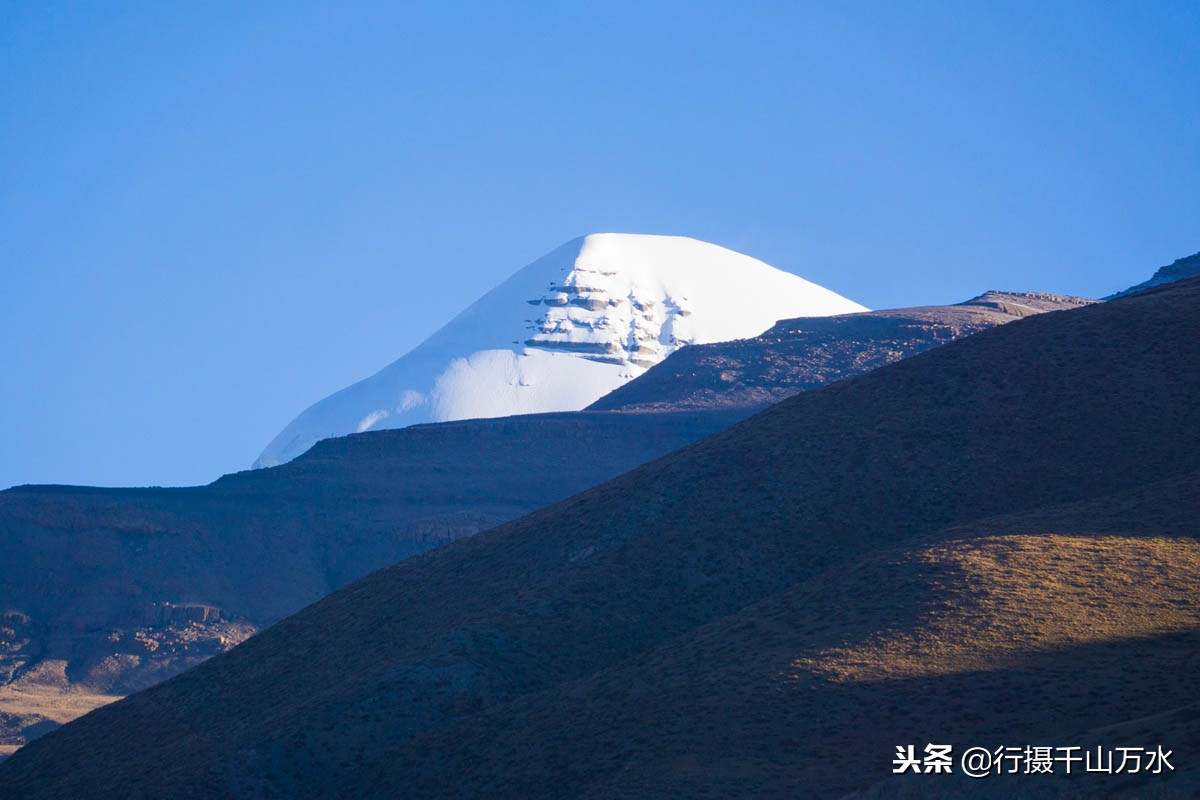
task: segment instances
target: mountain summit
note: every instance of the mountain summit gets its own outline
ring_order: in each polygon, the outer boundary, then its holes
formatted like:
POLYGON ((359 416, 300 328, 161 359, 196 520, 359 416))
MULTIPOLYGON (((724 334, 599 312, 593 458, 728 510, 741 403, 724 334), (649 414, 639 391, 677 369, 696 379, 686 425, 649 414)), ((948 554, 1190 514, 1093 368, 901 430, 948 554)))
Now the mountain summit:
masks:
POLYGON ((1200 251, 1192 255, 1178 259, 1171 264, 1158 269, 1150 279, 1115 294, 1105 299, 1113 299, 1177 281, 1200 276, 1200 251))
POLYGON ((254 466, 269 466, 292 460, 320 439, 373 429, 405 427, 416 423, 580 409, 641 374, 684 345, 753 337, 782 318, 825 316, 867 310, 862 306, 820 286, 742 254, 708 243, 684 237, 609 233, 584 236, 562 246, 511 276, 402 358, 372 376, 317 402, 288 425, 265 449, 254 466))

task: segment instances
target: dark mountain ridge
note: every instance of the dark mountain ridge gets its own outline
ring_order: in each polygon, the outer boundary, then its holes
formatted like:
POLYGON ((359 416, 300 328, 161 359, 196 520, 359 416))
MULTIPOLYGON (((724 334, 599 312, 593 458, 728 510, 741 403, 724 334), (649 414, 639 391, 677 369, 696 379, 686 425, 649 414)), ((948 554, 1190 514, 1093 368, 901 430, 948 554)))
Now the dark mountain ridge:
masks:
POLYGON ((12 747, 95 706, 157 682, 239 642, 254 632, 370 571, 519 516, 577 492, 729 425, 743 414, 722 412, 638 415, 554 414, 420 426, 326 440, 287 466, 228 475, 205 487, 125 489, 27 485, 0 492, 0 678, 0 746, 12 747))
POLYGON ((756 338, 721 343, 696 345, 675 352, 654 369, 608 394, 589 407, 593 410, 646 410, 653 409, 762 407, 834 381, 861 374, 974 333, 1040 313, 1077 308, 1095 301, 1042 293, 1016 293, 990 291, 961 304, 893 309, 826 317, 783 320, 756 338))
POLYGON ((207 487, 119 489, 62 486, 18 487, 0 494, 0 534, 8 546, 0 554, 0 571, 12 577, 0 590, 0 611, 11 612, 14 623, 0 628, 0 755, 84 711, 157 682, 239 642, 255 631, 369 571, 532 511, 731 424, 775 399, 855 374, 991 326, 1048 310, 1078 306, 1089 301, 1034 293, 988 293, 961 305, 781 322, 769 336, 716 346, 719 353, 737 352, 738 379, 728 383, 730 358, 701 357, 686 377, 653 378, 656 371, 683 362, 670 360, 636 381, 643 414, 557 414, 458 422, 368 433, 323 441, 287 466, 227 475, 207 487), (685 387, 710 384, 720 389, 703 397, 685 387))
MULTIPOLYGON (((1057 539, 992 541, 988 519, 1012 514, 1039 526, 1037 508, 1096 507, 1085 526, 1137 523, 1123 497, 1143 492, 1154 510, 1167 498, 1196 497, 1189 477, 1200 470, 1200 281, 1187 281, 1122 299, 1002 326, 832 386, 793 397, 740 424, 547 509, 369 575, 243 644, 171 680, 94 712, 27 746, 0 767, 0 781, 13 796, 199 797, 305 793, 310 796, 594 797, 832 796, 886 775, 897 729, 883 724, 912 712, 911 692, 923 689, 936 699, 921 713, 966 731, 1015 712, 1017 694, 976 709, 961 700, 967 665, 982 662, 1007 639, 947 639, 965 652, 946 685, 890 683, 888 668, 856 694, 825 674, 843 662, 825 652, 909 629, 874 606, 886 597, 908 597, 887 553, 922 555, 954 538, 942 558, 964 565, 963 600, 947 609, 973 608, 969 591, 1016 585, 1051 552, 1065 579, 1096 559, 1057 539), (822 767, 811 748, 830 740, 875 744, 843 757, 844 768, 822 767), (840 596, 859 613, 851 622, 823 622, 840 596), (1021 566, 978 571, 978 560, 1021 566), (751 644, 771 642, 760 662, 751 644)), ((1053 713, 1119 720, 1190 688, 1192 596, 1164 595, 1164 607, 1182 601, 1181 627, 1145 628, 1142 652, 1103 637, 1092 647, 1009 654, 1025 688, 1077 687, 1053 713), (1079 667, 1096 662, 1149 670, 1149 690, 1124 689, 1106 705, 1100 683, 1079 667)), ((1145 570, 1175 545, 1156 537, 1122 584, 1147 584, 1145 570)), ((909 584, 932 610, 948 598, 936 571, 909 584)), ((1123 614, 1136 601, 1088 580, 1123 614)), ((1177 509, 1188 527, 1195 521, 1195 503, 1177 509)))

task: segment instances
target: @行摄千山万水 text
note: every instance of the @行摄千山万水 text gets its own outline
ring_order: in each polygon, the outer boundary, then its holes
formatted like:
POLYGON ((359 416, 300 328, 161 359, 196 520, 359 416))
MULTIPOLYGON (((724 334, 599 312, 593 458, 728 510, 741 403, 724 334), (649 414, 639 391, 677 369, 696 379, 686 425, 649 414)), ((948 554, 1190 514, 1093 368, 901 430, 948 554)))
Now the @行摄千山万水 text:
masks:
POLYGON ((1166 750, 1160 745, 1153 749, 1140 747, 1016 746, 985 747, 975 746, 965 748, 956 754, 953 744, 926 744, 923 748, 913 745, 896 745, 892 774, 961 774, 978 779, 1003 775, 1062 774, 1092 773, 1120 775, 1170 773, 1176 768, 1170 761, 1174 751, 1166 750))

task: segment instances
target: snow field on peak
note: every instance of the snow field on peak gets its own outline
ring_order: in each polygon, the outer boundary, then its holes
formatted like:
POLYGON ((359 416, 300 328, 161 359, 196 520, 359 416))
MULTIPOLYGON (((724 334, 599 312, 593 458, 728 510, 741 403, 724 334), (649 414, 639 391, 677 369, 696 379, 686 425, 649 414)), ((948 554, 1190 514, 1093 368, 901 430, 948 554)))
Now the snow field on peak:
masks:
POLYGON ((867 309, 820 286, 734 251, 686 237, 616 234, 594 234, 571 241, 511 276, 402 358, 377 373, 313 405, 283 430, 267 447, 254 466, 269 466, 291 460, 320 439, 375 429, 404 427, 415 423, 581 409, 658 363, 682 346, 755 336, 783 318, 851 313, 867 309))

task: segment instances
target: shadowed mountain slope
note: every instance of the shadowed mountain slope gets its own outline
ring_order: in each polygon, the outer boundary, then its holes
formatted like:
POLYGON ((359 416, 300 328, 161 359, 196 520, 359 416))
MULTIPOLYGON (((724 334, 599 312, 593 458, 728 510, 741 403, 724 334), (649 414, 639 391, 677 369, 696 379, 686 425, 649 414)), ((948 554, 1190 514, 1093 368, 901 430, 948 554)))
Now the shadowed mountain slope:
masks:
POLYGON ((991 327, 1045 312, 1077 308, 1095 301, 1040 293, 1008 293, 992 291, 957 305, 885 310, 820 318, 814 317, 783 320, 758 337, 721 343, 693 345, 673 353, 662 364, 596 401, 590 408, 596 410, 762 407, 799 393, 866 372, 991 327))
POLYGON ((53 486, 16 487, 0 495, 0 744, 9 748, 122 694, 141 689, 237 643, 250 634, 372 570, 524 514, 589 487, 731 424, 739 415, 726 413, 622 415, 575 413, 447 423, 326 440, 289 465, 227 476, 208 486, 177 489, 107 489, 53 486))
POLYGON ((243 640, 255 630, 373 569, 531 511, 733 422, 766 402, 867 370, 1002 322, 1087 302, 1048 295, 989 293, 962 305, 847 315, 829 324, 817 317, 780 322, 768 336, 703 348, 685 377, 672 371, 637 388, 638 410, 720 409, 721 415, 702 418, 653 415, 629 422, 591 413, 571 422, 559 415, 421 429, 406 434, 321 443, 295 470, 246 472, 224 478, 212 486, 183 489, 94 489, 83 487, 22 487, 0 495, 0 533, 10 542, 9 563, 25 567, 0 595, 0 676, 0 754, 92 708, 153 684, 243 640))
MULTIPOLYGON (((1004 586, 1056 603, 1034 574, 1041 552, 1058 553, 1063 581, 1113 544, 1076 535, 1138 536, 1125 530, 1019 528, 1011 535, 970 523, 1045 507, 1100 502, 1145 491, 1152 510, 1162 505, 1148 485, 1194 499, 1186 481, 1200 466, 1200 282, 1192 281, 1104 304, 1026 319, 779 404, 749 420, 550 508, 372 574, 186 674, 81 718, 22 749, 0 768, 0 781, 14 797, 226 795, 608 797, 797 796, 799 786, 820 797, 886 776, 894 746, 887 723, 907 719, 912 697, 933 683, 830 701, 841 683, 865 686, 880 675, 844 671, 898 649, 903 681, 939 681, 980 670, 994 647, 1030 687, 1066 686, 1083 665, 1101 663, 1148 670, 1145 679, 1170 684, 1194 653, 1191 529, 1149 532, 1130 554, 1127 576, 1138 581, 1166 557, 1185 583, 1163 585, 1156 600, 1179 608, 1169 614, 1137 607, 1138 598, 1105 582, 1108 570, 1087 574, 1115 613, 1146 621, 1124 640, 1103 629, 1072 644, 1070 619, 1048 625, 1049 648, 1038 650, 1036 630, 1006 651, 1005 609, 1019 608, 1004 586), (925 642, 953 639, 974 592, 991 633, 929 674, 914 670, 925 642), (840 735, 866 743, 858 766, 831 776, 808 759, 803 743, 840 735), (794 692, 764 679, 781 681, 779 650, 802 687, 794 692), (810 686, 835 710, 833 718, 808 713, 810 686), (948 620, 924 616, 946 601, 948 620), (1165 642, 1150 660, 1139 656, 1153 642, 1165 642), (888 597, 913 598, 889 611, 888 597), (773 640, 754 628, 776 626, 773 640), (872 756, 876 735, 887 747, 872 756)), ((1089 721, 1129 719, 1151 701, 1131 689, 1113 704, 1089 694, 1089 721)), ((960 713, 973 724, 1012 719, 1010 701, 960 713)), ((1084 606, 1079 589, 1066 587, 1067 617, 1084 606)), ((949 688, 936 707, 965 708, 949 688)), ((1191 523, 1195 504, 1182 506, 1179 521, 1191 523)))
MULTIPOLYGON (((785 592, 659 645, 625 662, 431 733, 362 767, 348 779, 352 791, 427 797, 553 797, 568 774, 573 796, 590 798, 703 797, 834 797, 888 775, 897 743, 950 742, 958 747, 1057 742, 1068 732, 1149 714, 1190 702, 1200 669, 1193 656, 1200 639, 1200 478, 1193 474, 1132 493, 964 524, 818 572, 785 592), (1162 510, 1184 496, 1186 505, 1162 510)), ((1183 738, 1166 741, 1182 764, 1194 764, 1200 746, 1183 738)), ((1153 746, 1158 742, 1143 734, 1123 742, 1153 746)))

